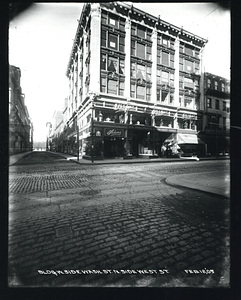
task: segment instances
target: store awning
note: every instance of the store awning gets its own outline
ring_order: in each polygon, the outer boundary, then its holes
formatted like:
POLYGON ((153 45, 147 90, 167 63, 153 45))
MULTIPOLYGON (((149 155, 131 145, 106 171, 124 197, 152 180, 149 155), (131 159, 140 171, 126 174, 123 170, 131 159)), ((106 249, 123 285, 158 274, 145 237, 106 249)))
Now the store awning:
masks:
POLYGON ((198 140, 197 135, 193 134, 188 134, 178 133, 177 136, 177 144, 198 144, 198 140))
POLYGON ((174 143, 181 144, 198 144, 198 140, 197 135, 193 134, 176 133, 172 133, 165 141, 165 143, 174 144, 174 143))

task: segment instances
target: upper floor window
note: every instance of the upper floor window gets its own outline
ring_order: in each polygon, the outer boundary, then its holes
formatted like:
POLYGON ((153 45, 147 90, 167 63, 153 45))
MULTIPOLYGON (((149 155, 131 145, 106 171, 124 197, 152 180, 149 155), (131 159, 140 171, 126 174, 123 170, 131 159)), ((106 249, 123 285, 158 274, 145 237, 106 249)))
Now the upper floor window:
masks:
POLYGON ((108 25, 112 27, 119 28, 119 29, 124 31, 125 29, 125 20, 123 18, 119 18, 114 15, 110 14, 106 14, 108 13, 106 11, 102 11, 101 16, 101 23, 104 24, 108 25))
POLYGON ((151 67, 146 65, 141 65, 137 63, 132 62, 131 65, 131 77, 135 77, 134 78, 143 80, 147 81, 151 81, 151 67))
POLYGON ((216 80, 214 86, 215 90, 218 90, 218 82, 216 80))
POLYGON ((207 98, 207 108, 212 108, 212 103, 211 98, 207 98))
POLYGON ((194 83, 192 79, 188 78, 185 78, 184 76, 184 89, 194 89, 194 83))
POLYGON ((158 69, 157 72, 157 84, 165 84, 169 85, 173 87, 174 85, 174 74, 164 71, 162 71, 158 69))
POLYGON ((221 91, 224 92, 225 92, 225 86, 223 82, 221 84, 221 91))
POLYGON ((215 104, 215 109, 219 109, 219 100, 216 99, 215 104))
POLYGON ((211 81, 208 77, 207 82, 207 88, 211 88, 211 81))
POLYGON ((133 98, 141 99, 143 100, 150 101, 151 99, 151 87, 150 85, 142 84, 137 84, 133 82, 131 84, 131 92, 130 96, 133 98))
POLYGON ((131 55, 136 56, 143 59, 150 60, 151 60, 151 46, 147 44, 143 44, 133 40, 131 42, 131 55))
POLYGON ((184 50, 185 54, 192 56, 193 56, 193 49, 187 45, 184 47, 184 50))
POLYGON ((223 111, 226 111, 227 110, 226 101, 223 101, 223 111))
POLYGON ((165 36, 158 35, 157 39, 157 43, 158 45, 162 45, 168 48, 172 48, 173 50, 174 46, 174 40, 170 39, 169 37, 165 36))
POLYGON ((101 33, 101 46, 106 47, 108 47, 109 49, 118 50, 116 51, 124 52, 125 50, 125 40, 124 36, 119 35, 107 32, 106 30, 102 30, 101 33))
POLYGON ((144 26, 139 25, 135 26, 137 25, 133 23, 131 27, 131 35, 133 36, 137 36, 142 39, 144 39, 151 40, 152 32, 150 29, 144 27, 144 26))
POLYGON ((194 72, 194 62, 192 62, 188 60, 185 59, 184 62, 184 71, 187 72, 194 72))
POLYGON ((123 59, 119 58, 115 58, 110 56, 106 54, 102 54, 101 57, 101 68, 102 70, 106 70, 110 72, 116 73, 124 75, 125 71, 125 64, 123 59))
POLYGON ((174 68, 174 54, 164 51, 160 50, 158 50, 157 53, 157 63, 159 64, 173 68, 174 68))

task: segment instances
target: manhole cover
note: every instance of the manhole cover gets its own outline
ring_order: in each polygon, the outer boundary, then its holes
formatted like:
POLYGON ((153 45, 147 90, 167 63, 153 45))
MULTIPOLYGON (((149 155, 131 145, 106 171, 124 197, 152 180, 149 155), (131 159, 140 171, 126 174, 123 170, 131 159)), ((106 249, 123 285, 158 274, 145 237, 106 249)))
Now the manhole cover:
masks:
POLYGON ((71 235, 72 233, 72 231, 70 227, 61 227, 63 228, 56 229, 56 233, 57 237, 61 237, 67 235, 71 235))
POLYGON ((94 195, 99 193, 101 191, 97 190, 88 190, 80 192, 81 195, 94 195))

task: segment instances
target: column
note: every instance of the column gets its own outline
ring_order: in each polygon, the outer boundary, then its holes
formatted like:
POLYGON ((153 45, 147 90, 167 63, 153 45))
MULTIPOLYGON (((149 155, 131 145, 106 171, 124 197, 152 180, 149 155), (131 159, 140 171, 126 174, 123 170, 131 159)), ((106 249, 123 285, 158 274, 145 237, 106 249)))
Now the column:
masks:
POLYGON ((126 19, 125 30, 126 34, 125 39, 125 54, 126 52, 125 61, 125 88, 124 93, 125 97, 129 98, 130 96, 130 79, 131 61, 131 21, 129 17, 126 19))
POLYGON ((87 52, 86 39, 87 41, 87 34, 84 28, 83 29, 83 101, 87 96, 87 91, 85 83, 87 72, 87 68, 85 62, 87 58, 88 53, 87 52))
POLYGON ((154 104, 156 102, 157 88, 157 32, 156 28, 154 28, 152 34, 152 90, 151 99, 154 104))
POLYGON ((90 84, 89 89, 90 91, 99 93, 100 91, 100 60, 101 38, 101 13, 100 4, 98 3, 94 3, 92 4, 91 5, 91 30, 90 47, 90 51, 91 55, 90 60, 90 84))
POLYGON ((200 88, 199 86, 200 92, 200 110, 202 110, 203 111, 205 107, 205 102, 204 87, 205 89, 204 83, 204 79, 205 67, 204 60, 205 58, 204 45, 200 51, 200 88))
POLYGON ((179 40, 179 36, 178 35, 175 41, 174 50, 175 48, 174 63, 175 72, 174 75, 174 86, 175 90, 174 95, 174 105, 178 107, 179 105, 179 44, 180 44, 179 40))

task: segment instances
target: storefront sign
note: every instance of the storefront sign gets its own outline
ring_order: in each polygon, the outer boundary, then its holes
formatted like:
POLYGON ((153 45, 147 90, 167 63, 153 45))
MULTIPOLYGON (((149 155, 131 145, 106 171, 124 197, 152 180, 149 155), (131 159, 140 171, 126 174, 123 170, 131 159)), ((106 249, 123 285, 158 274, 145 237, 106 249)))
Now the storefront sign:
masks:
POLYGON ((105 136, 116 137, 123 137, 124 135, 123 130, 121 129, 105 129, 105 136))
POLYGON ((137 106, 130 105, 118 104, 116 103, 114 107, 115 110, 126 111, 137 111, 137 106))

